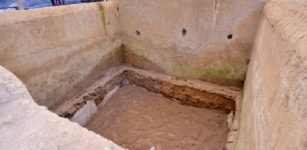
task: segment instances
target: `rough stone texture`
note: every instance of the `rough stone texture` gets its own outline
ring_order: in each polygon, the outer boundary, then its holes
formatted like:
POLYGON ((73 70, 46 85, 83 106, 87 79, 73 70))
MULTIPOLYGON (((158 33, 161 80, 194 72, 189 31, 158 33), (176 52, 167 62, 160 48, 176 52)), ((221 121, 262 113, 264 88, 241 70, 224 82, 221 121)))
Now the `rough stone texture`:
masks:
POLYGON ((227 150, 234 150, 235 148, 236 140, 238 139, 238 135, 239 121, 241 114, 242 100, 243 92, 240 92, 236 98, 234 100, 236 103, 235 110, 230 114, 228 114, 228 125, 230 130, 228 134, 227 142, 226 147, 227 150))
POLYGON ((226 121, 227 115, 223 113, 213 112, 210 110, 203 108, 197 108, 179 104, 162 96, 162 95, 150 92, 140 87, 133 85, 128 85, 120 88, 115 94, 104 106, 100 107, 98 112, 93 118, 87 126, 87 128, 112 140, 123 147, 132 150, 217 150, 222 150, 225 146, 227 138, 228 129, 226 121))
POLYGON ((238 142, 236 148, 239 150, 306 150, 307 148, 307 69, 307 7, 307 1, 292 1, 276 0, 268 2, 264 9, 264 15, 260 27, 256 43, 253 51, 245 88, 240 124, 238 142))
POLYGON ((47 8, 25 11, 20 11, 0 13, 0 64, 11 71, 23 81, 29 90, 35 101, 39 104, 44 105, 50 108, 63 102, 63 100, 71 97, 87 87, 102 76, 110 66, 120 64, 122 61, 121 42, 118 30, 118 18, 115 5, 112 1, 102 3, 96 3, 47 8))
POLYGON ((168 76, 151 72, 131 68, 127 70, 127 78, 130 83, 143 87, 151 91, 156 93, 160 93, 166 97, 178 100, 180 103, 187 105, 202 108, 206 108, 214 110, 222 111, 223 112, 228 113, 235 110, 235 103, 232 99, 228 99, 227 96, 231 95, 233 99, 239 91, 232 91, 225 87, 212 85, 207 83, 200 83, 198 84, 192 81, 183 80, 181 79, 177 79, 176 77, 168 76), (222 95, 223 92, 228 94, 222 95))
POLYGON ((95 101, 98 106, 108 93, 114 88, 119 85, 125 85, 121 82, 127 79, 131 83, 143 87, 153 92, 162 94, 166 97, 173 99, 183 104, 201 108, 207 108, 213 110, 220 111, 228 113, 232 111, 235 113, 235 119, 239 114, 240 109, 239 105, 241 100, 242 91, 238 88, 221 86, 197 80, 191 80, 181 79, 177 77, 166 75, 151 71, 139 69, 131 67, 125 66, 121 66, 111 69, 106 76, 100 79, 89 87, 72 98, 59 107, 51 111, 63 117, 70 118, 74 115, 76 111, 83 107, 87 101, 91 100, 95 101))
POLYGON ((133 66, 145 69, 151 69, 165 73, 191 78, 195 78, 219 84, 242 86, 245 76, 249 59, 251 46, 252 46, 260 15, 264 1, 260 0, 192 0, 185 1, 171 0, 157 0, 153 1, 143 0, 127 0, 123 1, 118 1, 119 15, 121 27, 123 42, 125 46, 125 61, 133 66))
POLYGON ((49 111, 48 111, 46 107, 40 106, 35 103, 23 83, 7 70, 0 66, 0 115, 1 113, 0 122, 0 145, 1 149, 10 150, 42 150, 40 149, 49 150, 61 149, 74 150, 85 150, 89 149, 106 150, 121 150, 121 148, 110 141, 66 119, 61 118, 49 111))
POLYGON ((58 107, 52 110, 55 113, 62 117, 69 118, 71 118, 76 112, 78 110, 83 107, 86 103, 86 102, 91 100, 95 101, 96 105, 99 105, 108 93, 117 86, 120 85, 125 76, 123 73, 123 68, 119 67, 115 68, 113 68, 107 72, 105 76, 98 80, 90 86, 73 97, 68 100, 64 103, 58 107))

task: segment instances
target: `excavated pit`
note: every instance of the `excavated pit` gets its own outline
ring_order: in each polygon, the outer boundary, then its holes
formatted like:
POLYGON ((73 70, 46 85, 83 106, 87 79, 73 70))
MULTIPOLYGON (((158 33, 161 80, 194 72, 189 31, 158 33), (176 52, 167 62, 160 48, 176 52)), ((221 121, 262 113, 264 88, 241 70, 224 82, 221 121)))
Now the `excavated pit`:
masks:
POLYGON ((188 149, 195 150, 199 149, 218 150, 225 148, 229 144, 233 143, 230 133, 236 131, 233 125, 238 116, 237 103, 241 93, 239 89, 220 86, 196 80, 188 80, 131 67, 123 66, 112 70, 105 76, 84 91, 54 110, 58 115, 69 119, 113 141, 123 147, 134 150, 155 149, 155 150, 166 149, 188 149))
POLYGON ((101 107, 98 107, 98 111, 86 126, 89 129, 113 141, 123 147, 133 150, 149 150, 154 147, 157 150, 185 150, 189 149, 194 150, 206 149, 211 150, 222 150, 225 146, 228 132, 227 121, 227 115, 224 113, 214 112, 204 108, 197 108, 180 104, 175 101, 170 100, 161 95, 146 90, 138 86, 132 85, 125 85, 120 88, 110 99, 106 104, 101 107))

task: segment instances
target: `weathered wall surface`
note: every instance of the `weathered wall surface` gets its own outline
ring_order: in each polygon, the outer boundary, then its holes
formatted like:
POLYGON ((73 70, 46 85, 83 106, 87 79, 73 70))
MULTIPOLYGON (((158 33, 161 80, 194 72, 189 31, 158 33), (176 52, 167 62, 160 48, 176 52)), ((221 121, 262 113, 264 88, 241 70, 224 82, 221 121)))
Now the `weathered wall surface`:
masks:
POLYGON ((256 43, 254 48, 246 82, 239 132, 239 137, 237 145, 238 150, 307 150, 307 68, 307 6, 307 1, 285 1, 277 0, 268 2, 264 9, 264 15, 260 27, 256 43))
POLYGON ((69 150, 84 150, 88 149, 95 150, 121 150, 123 149, 110 141, 66 119, 59 117, 55 114, 49 111, 43 106, 38 106, 33 100, 23 83, 7 70, 0 66, 0 115, 1 113, 0 122, 0 145, 1 149, 20 150, 20 149, 29 150, 37 150, 41 149, 48 150, 62 149, 69 150))
POLYGON ((171 0, 158 0, 154 1, 142 0, 126 0, 124 1, 118 1, 119 5, 119 13, 123 39, 123 43, 126 47, 125 52, 125 61, 130 64, 137 67, 147 69, 151 69, 162 72, 192 78, 196 78, 220 84, 229 85, 242 85, 246 73, 251 47, 253 44, 255 34, 264 2, 260 0, 192 0, 185 1, 171 0))
POLYGON ((40 9, 27 11, 20 11, 4 13, 0 13, 0 64, 14 73, 25 83, 34 99, 39 104, 50 107, 63 102, 66 98, 70 97, 88 86, 104 74, 105 70, 113 65, 120 64, 122 60, 121 46, 121 42, 118 31, 118 19, 116 7, 111 1, 104 3, 97 3, 40 9))

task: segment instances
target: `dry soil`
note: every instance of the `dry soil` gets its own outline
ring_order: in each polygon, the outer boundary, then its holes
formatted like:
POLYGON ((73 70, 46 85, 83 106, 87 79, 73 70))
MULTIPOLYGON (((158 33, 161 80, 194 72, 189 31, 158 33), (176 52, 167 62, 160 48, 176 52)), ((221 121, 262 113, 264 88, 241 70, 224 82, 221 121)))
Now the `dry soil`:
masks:
POLYGON ((128 85, 119 89, 104 106, 100 107, 98 112, 88 124, 87 128, 113 141, 123 147, 132 150, 222 150, 226 143, 228 130, 226 122, 227 115, 202 108, 198 108, 182 105, 174 101, 168 99, 158 94, 150 92, 142 88, 132 85, 128 85))

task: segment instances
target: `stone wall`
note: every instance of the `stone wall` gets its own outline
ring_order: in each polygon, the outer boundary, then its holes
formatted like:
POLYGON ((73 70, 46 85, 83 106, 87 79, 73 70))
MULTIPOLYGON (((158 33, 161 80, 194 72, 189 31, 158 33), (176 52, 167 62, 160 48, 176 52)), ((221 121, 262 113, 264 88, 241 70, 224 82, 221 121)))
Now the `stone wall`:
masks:
POLYGON ((35 101, 39 104, 44 105, 50 108, 56 106, 92 84, 94 81, 103 76, 105 71, 112 66, 121 64, 122 60, 121 41, 118 26, 118 16, 116 6, 112 0, 104 3, 97 3, 74 5, 60 7, 44 8, 35 10, 0 13, 0 64, 11 71, 23 81, 29 90, 35 101))
POLYGON ((190 78, 194 78, 224 85, 242 86, 245 76, 249 60, 250 50, 258 23, 259 16, 264 2, 260 0, 236 0, 228 1, 194 0, 178 2, 174 0, 166 1, 129 0, 125 1, 114 0, 101 3, 84 4, 47 8, 25 11, 8 12, 0 14, 0 64, 14 73, 25 83, 34 99, 37 103, 51 108, 60 104, 88 86, 103 75, 111 66, 117 65, 124 61, 128 64, 140 68, 153 70, 168 74, 190 78))
POLYGON ((264 15, 258 32, 258 36, 256 42, 252 55, 251 63, 249 67, 248 75, 245 84, 243 104, 240 123, 239 137, 236 149, 241 150, 306 150, 307 148, 307 69, 307 7, 306 1, 300 0, 295 1, 275 0, 267 3, 264 9, 264 15))
POLYGON ((192 0, 185 1, 171 0, 157 0, 153 1, 143 0, 127 0, 123 1, 118 1, 118 5, 123 42, 125 46, 125 61, 133 66, 145 69, 150 69, 170 74, 191 78, 195 78, 219 84, 242 86, 245 76, 250 55, 250 50, 253 43, 264 1, 260 0, 192 0))

